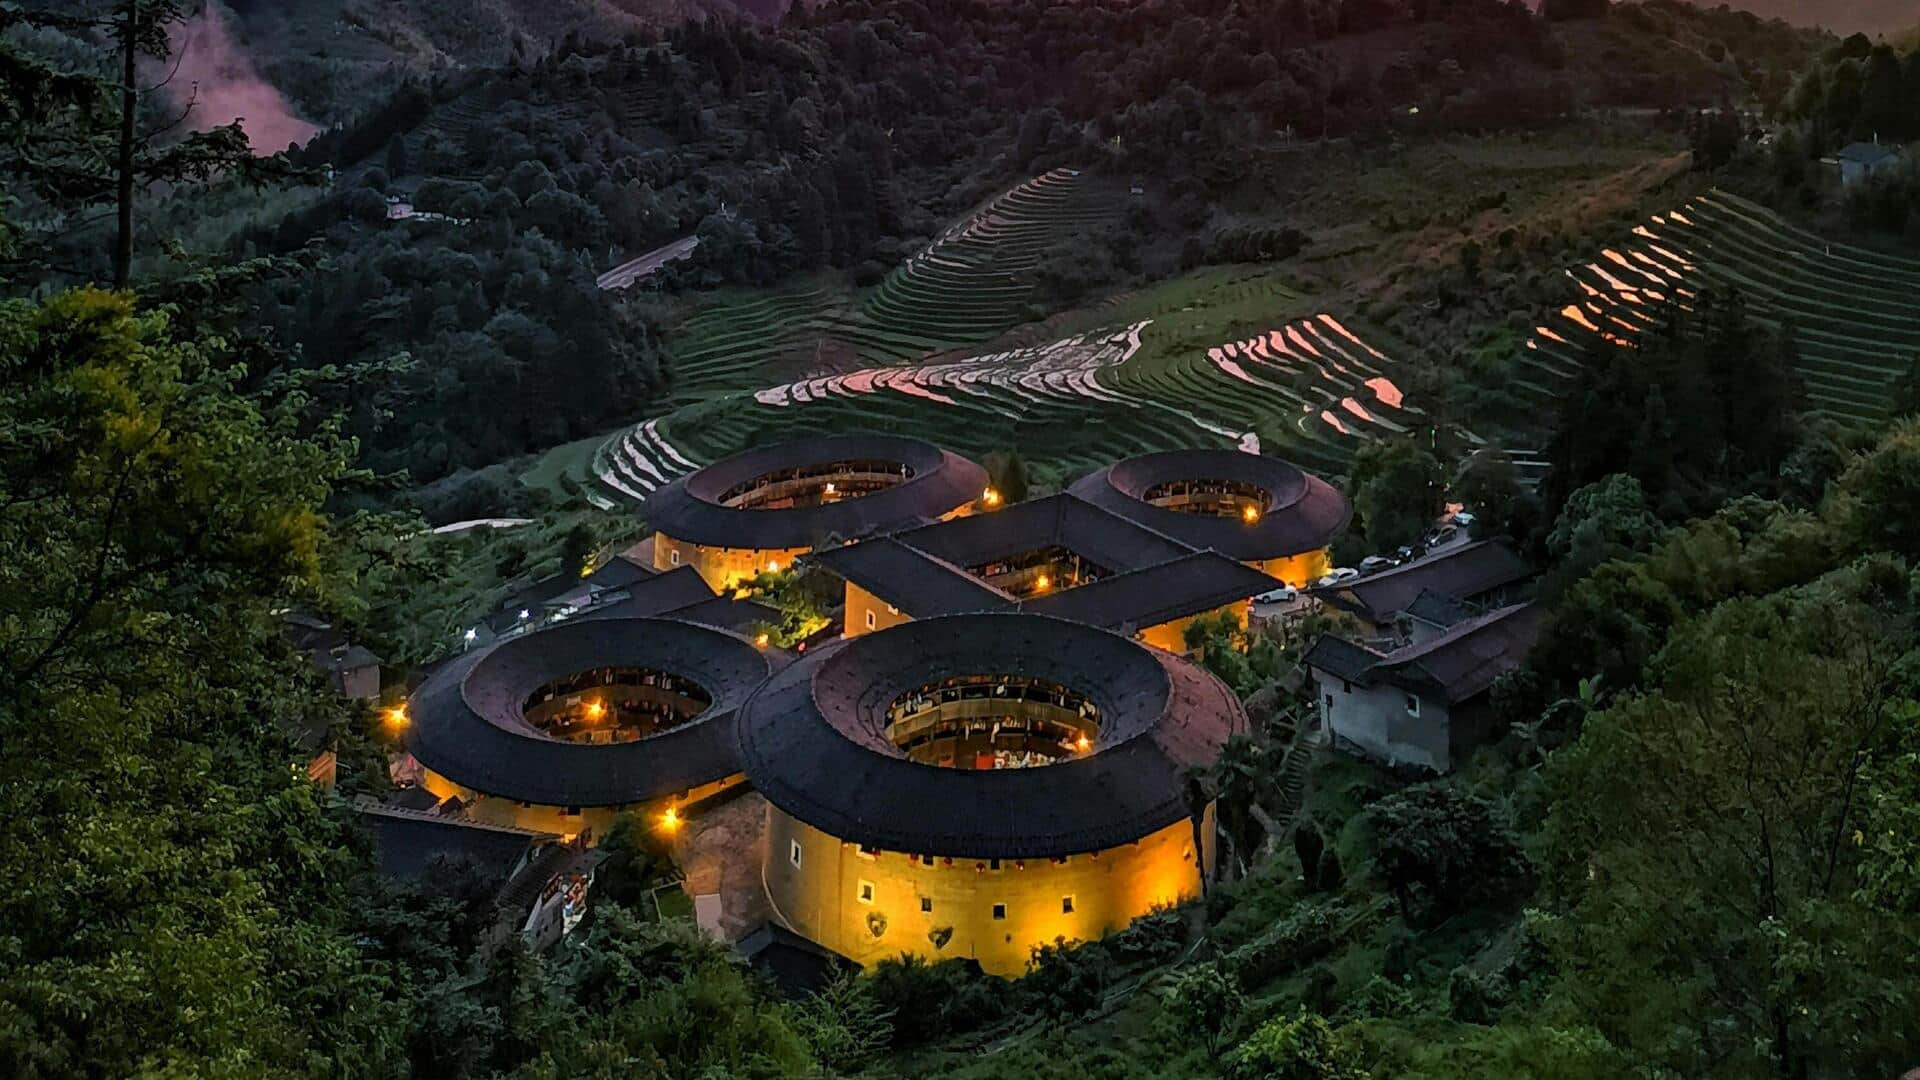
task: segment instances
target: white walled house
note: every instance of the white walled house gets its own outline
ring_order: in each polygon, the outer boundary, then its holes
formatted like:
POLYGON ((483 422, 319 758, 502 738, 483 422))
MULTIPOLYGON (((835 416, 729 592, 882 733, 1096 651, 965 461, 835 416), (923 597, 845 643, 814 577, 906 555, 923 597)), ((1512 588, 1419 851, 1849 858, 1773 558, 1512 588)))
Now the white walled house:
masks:
POLYGON ((1320 638, 1305 660, 1314 680, 1319 712, 1334 745, 1389 766, 1450 773, 1488 734, 1494 723, 1488 693, 1496 679, 1520 665, 1543 627, 1544 612, 1524 603, 1479 616, 1391 652, 1380 652, 1329 635, 1320 638))

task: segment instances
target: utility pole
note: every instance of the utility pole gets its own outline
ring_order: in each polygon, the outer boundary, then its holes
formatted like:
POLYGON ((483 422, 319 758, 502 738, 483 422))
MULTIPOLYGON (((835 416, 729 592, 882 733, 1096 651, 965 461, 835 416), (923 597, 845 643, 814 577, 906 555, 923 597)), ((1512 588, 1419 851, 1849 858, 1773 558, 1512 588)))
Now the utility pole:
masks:
POLYGON ((117 162, 117 227, 113 257, 114 288, 121 291, 129 288, 133 245, 133 221, 135 130, 138 92, 136 78, 139 0, 126 0, 127 7, 120 37, 122 60, 121 110, 117 162))

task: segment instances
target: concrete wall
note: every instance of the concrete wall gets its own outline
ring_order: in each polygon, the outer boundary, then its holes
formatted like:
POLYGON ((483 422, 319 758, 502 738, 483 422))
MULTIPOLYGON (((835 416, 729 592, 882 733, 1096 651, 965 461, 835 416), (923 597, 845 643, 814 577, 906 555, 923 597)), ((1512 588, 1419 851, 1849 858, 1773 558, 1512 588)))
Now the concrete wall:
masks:
POLYGON ((523 803, 483 793, 459 784, 423 767, 421 785, 440 798, 457 797, 468 803, 467 817, 474 821, 557 833, 569 839, 585 830, 591 830, 595 844, 622 813, 637 809, 649 817, 657 816, 671 806, 684 806, 710 798, 746 781, 743 773, 649 802, 607 807, 582 807, 571 813, 564 807, 523 803))
POLYGON ((342 670, 338 673, 337 688, 345 697, 354 700, 369 700, 379 698, 381 691, 381 668, 377 665, 368 665, 360 667, 342 670))
POLYGON ((1323 549, 1282 558, 1251 561, 1249 565, 1296 588, 1305 586, 1331 572, 1333 568, 1329 549, 1323 549))
POLYGON ((1061 864, 1048 859, 1002 860, 997 871, 985 860, 940 858, 893 852, 866 853, 770 807, 764 879, 776 913, 793 930, 866 966, 908 951, 930 959, 973 958, 989 973, 1013 977, 1025 972, 1032 947, 1060 938, 1090 940, 1120 929, 1154 908, 1198 895, 1200 862, 1212 865, 1214 824, 1211 806, 1201 827, 1207 843, 1197 862, 1191 821, 1184 819, 1137 842, 1093 854, 1074 855, 1061 864), (950 931, 943 945, 935 945, 935 933, 950 931), (794 845, 801 851, 798 867, 791 856, 794 845), (1063 910, 1063 899, 1072 897, 1072 912, 1063 910), (1004 905, 1004 916, 994 918, 995 905, 1004 905))
POLYGON ((1188 651, 1185 641, 1185 629, 1197 619, 1223 612, 1231 614, 1243 631, 1248 625, 1250 601, 1240 601, 1214 610, 1173 620, 1140 630, 1135 636, 1144 643, 1153 647, 1181 655, 1188 651))
POLYGON ((846 582, 844 636, 851 638, 909 621, 909 617, 868 591, 850 582, 846 582), (868 624, 869 615, 872 619, 872 625, 868 624))
POLYGON ((1444 774, 1452 769, 1450 718, 1444 704, 1431 699, 1420 699, 1418 716, 1407 711, 1407 693, 1397 687, 1352 685, 1317 669, 1313 672, 1321 716, 1337 742, 1390 766, 1420 766, 1444 774))
POLYGON ((782 569, 790 567, 796 558, 807 553, 808 548, 774 549, 725 548, 694 544, 676 539, 663 533, 656 533, 654 539, 654 568, 659 571, 667 571, 683 565, 692 566, 713 589, 723 593, 775 563, 782 569))

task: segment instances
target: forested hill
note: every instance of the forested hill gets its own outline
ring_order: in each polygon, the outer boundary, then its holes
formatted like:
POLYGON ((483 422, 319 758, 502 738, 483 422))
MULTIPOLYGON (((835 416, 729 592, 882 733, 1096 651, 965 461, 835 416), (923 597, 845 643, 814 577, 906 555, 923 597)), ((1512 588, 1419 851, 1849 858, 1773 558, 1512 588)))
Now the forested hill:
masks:
POLYGON ((1188 241, 1215 232, 1213 205, 1252 175, 1255 147, 1286 139, 1375 133, 1411 123, 1432 131, 1492 131, 1545 123, 1594 106, 1664 107, 1783 95, 1815 39, 1772 24, 1661 1, 1595 21, 1546 22, 1516 3, 1433 4, 1422 19, 1398 5, 1304 2, 1256 7, 1197 0, 1149 6, 1103 0, 1065 7, 1028 0, 947 3, 838 3, 791 14, 776 26, 714 20, 607 42, 568 37, 543 56, 510 58, 501 67, 418 80, 308 149, 308 161, 333 165, 341 178, 319 200, 243 233, 242 250, 286 253, 323 238, 334 254, 308 279, 276 288, 260 309, 314 363, 407 357, 405 374, 354 403, 352 428, 374 464, 428 480, 603 431, 612 422, 644 415, 672 387, 646 307, 607 305, 590 288, 594 270, 697 233, 696 257, 655 278, 659 289, 765 286, 820 269, 869 286, 977 203, 1053 166, 1075 166, 1156 180, 1129 225, 1144 262, 1132 272, 1167 271, 1188 241), (444 222, 400 229, 386 224, 383 196, 402 197, 444 222), (505 417, 485 402, 517 402, 505 417))
POLYGON ((1890 34, 1910 30, 1920 25, 1920 7, 1911 0, 1732 0, 1732 7, 1768 18, 1781 18, 1798 25, 1820 27, 1839 33, 1865 32, 1872 34, 1890 34))

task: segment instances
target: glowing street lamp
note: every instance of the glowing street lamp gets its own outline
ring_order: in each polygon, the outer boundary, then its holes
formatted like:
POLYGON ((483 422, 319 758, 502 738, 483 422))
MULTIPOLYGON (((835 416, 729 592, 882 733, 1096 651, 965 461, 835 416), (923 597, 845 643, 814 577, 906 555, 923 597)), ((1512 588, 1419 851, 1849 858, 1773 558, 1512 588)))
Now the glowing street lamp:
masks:
POLYGON ((1051 580, 1046 574, 1040 574, 1035 581, 1035 589, 1042 592, 1047 591, 1051 586, 1051 580))
POLYGON ((409 719, 404 705, 398 705, 385 710, 384 719, 388 727, 396 731, 403 729, 407 726, 409 719))
POLYGON ((660 816, 658 822, 660 830, 665 833, 670 834, 677 832, 683 822, 676 807, 669 806, 660 816))
POLYGON ((604 704, 597 700, 593 700, 588 702, 586 706, 586 716, 591 721, 598 721, 604 715, 606 710, 604 704))
POLYGON ((989 487, 984 490, 982 497, 982 502, 989 508, 997 507, 1000 503, 1002 498, 999 492, 994 487, 989 487))
POLYGON ((1090 751, 1092 745, 1088 736, 1084 732, 1078 736, 1074 746, 1079 752, 1084 753, 1090 751))
POLYGON ((1256 523, 1260 517, 1260 511, 1256 506, 1249 504, 1242 508, 1241 515, 1244 521, 1249 524, 1256 523))
POLYGON ((755 636, 755 643, 757 647, 765 648, 769 643, 769 635, 763 632, 755 636))

